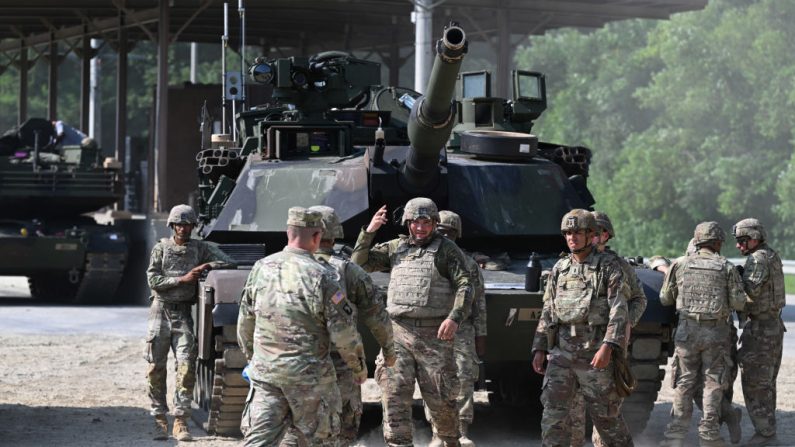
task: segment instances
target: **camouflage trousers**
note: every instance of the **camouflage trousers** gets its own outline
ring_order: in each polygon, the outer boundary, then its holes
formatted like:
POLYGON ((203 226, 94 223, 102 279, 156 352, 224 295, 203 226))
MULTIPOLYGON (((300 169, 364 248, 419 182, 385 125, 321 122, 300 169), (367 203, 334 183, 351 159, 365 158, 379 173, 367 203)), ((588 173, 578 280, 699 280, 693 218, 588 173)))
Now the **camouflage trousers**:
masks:
MULTIPOLYGON (((479 377, 479 360, 475 348, 475 334, 474 327, 471 321, 467 320, 459 327, 454 340, 454 345, 455 359, 459 385, 459 390, 456 400, 458 411, 458 418, 461 423, 471 424, 474 416, 474 386, 479 377)), ((431 415, 427 405, 424 404, 424 408, 426 420, 433 425, 431 415)), ((438 430, 433 426, 434 434, 438 430)))
POLYGON ((672 410, 672 421, 666 428, 665 437, 672 439, 683 439, 688 431, 693 409, 693 400, 700 387, 703 391, 703 412, 699 427, 699 438, 710 441, 720 439, 719 427, 722 402, 725 389, 730 385, 730 377, 732 369, 730 324, 720 321, 709 321, 699 322, 681 317, 674 337, 675 345, 675 353, 679 363, 673 367, 679 369, 678 378, 675 373, 675 394, 672 410))
POLYGON ((782 358, 783 338, 785 330, 783 322, 778 318, 766 320, 750 320, 744 327, 741 339, 741 346, 738 353, 739 362, 742 369, 741 381, 747 410, 757 432, 765 436, 771 436, 776 433, 776 382, 782 358))
MULTIPOLYGON (((612 360, 606 369, 598 370, 591 367, 589 359, 580 358, 573 360, 561 353, 559 349, 555 349, 550 355, 547 369, 543 382, 541 399, 544 409, 541 423, 542 429, 542 446, 567 447, 572 446, 571 415, 571 407, 579 394, 581 394, 592 418, 595 429, 599 430, 605 445, 612 447, 625 447, 634 445, 620 411, 621 400, 615 390, 612 360)), ((584 410, 578 413, 584 418, 584 410)))
POLYGON ((173 398, 175 416, 189 416, 191 412, 191 403, 196 377, 195 371, 196 365, 197 347, 190 304, 167 304, 155 299, 151 302, 148 323, 148 330, 143 358, 149 363, 147 374, 148 396, 151 403, 151 415, 161 415, 169 412, 166 397, 167 361, 169 350, 173 351, 176 361, 175 392, 173 398))
MULTIPOLYGON (((352 371, 341 357, 336 352, 332 352, 331 357, 334 364, 339 392, 341 399, 340 429, 339 436, 339 445, 346 446, 354 443, 357 437, 363 409, 361 386, 354 383, 354 376, 352 371)), ((298 439, 298 433, 295 427, 290 427, 287 433, 280 444, 280 447, 296 447, 300 445, 298 439)))
POLYGON ((440 439, 446 442, 457 443, 459 436, 457 416, 456 395, 459 388, 456 372, 453 343, 449 341, 444 341, 437 338, 438 327, 416 327, 393 320, 394 345, 397 358, 395 365, 388 368, 383 365, 382 354, 377 358, 375 377, 382 391, 383 427, 384 437, 387 445, 396 446, 413 445, 411 410, 416 379, 423 398, 428 408, 440 439))
POLYGON ((339 390, 335 382, 310 385, 286 385, 280 386, 252 380, 249 392, 241 419, 241 431, 244 436, 244 446, 271 447, 278 446, 290 427, 295 427, 295 445, 306 446, 337 446, 340 427, 340 418, 341 404, 339 390))

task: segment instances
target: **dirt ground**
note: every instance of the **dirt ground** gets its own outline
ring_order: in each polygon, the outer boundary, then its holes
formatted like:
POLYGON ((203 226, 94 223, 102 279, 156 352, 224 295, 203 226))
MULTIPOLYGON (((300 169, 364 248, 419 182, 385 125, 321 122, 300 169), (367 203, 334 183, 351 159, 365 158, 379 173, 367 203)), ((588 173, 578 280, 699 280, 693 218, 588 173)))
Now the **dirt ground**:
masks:
MULTIPOLYGON (((177 445, 178 441, 151 441, 151 425, 144 385, 145 365, 142 355, 146 308, 46 306, 32 306, 30 300, 0 298, 0 421, 0 446, 156 446, 177 445)), ((537 424, 533 416, 516 409, 494 408, 486 404, 485 394, 480 394, 471 436, 480 446, 524 446, 540 444, 537 424)), ((795 362, 789 337, 785 343, 785 356, 778 382, 778 420, 780 445, 795 446, 795 362)), ((672 393, 667 379, 646 431, 636 439, 636 446, 657 446, 668 421, 672 393)), ((366 408, 363 420, 363 435, 357 446, 383 446, 378 405, 370 404, 366 408)), ((224 447, 241 445, 238 439, 209 436, 192 422, 191 429, 195 442, 181 444, 205 447, 224 447)), ((739 379, 735 386, 735 401, 744 411, 743 426, 744 440, 752 434, 753 429, 744 408, 739 379)), ((415 413, 417 446, 426 445, 430 437, 430 429, 415 413)), ((377 401, 378 387, 371 380, 365 387, 366 400, 377 401)), ((687 445, 697 445, 695 416, 687 445)), ((17 296, 12 287, 0 285, 0 296, 17 296)), ((790 334, 795 333, 795 325, 789 322, 790 334)))

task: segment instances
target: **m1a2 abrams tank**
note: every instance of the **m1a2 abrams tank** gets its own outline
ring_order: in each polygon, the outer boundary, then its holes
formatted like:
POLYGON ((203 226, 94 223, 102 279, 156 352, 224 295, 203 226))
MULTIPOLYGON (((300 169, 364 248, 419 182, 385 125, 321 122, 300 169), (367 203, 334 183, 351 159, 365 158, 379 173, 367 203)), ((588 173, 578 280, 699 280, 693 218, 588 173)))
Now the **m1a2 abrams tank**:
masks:
MULTIPOLYGON (((530 346, 542 305, 542 292, 524 290, 528 254, 537 252, 549 268, 565 246, 559 230, 560 218, 572 208, 588 208, 595 202, 585 186, 590 152, 584 148, 539 144, 529 127, 508 129, 513 135, 491 133, 468 106, 453 101, 457 75, 467 46, 464 30, 452 23, 437 44, 437 54, 424 97, 408 89, 379 86, 378 65, 334 51, 307 58, 260 60, 249 70, 254 80, 272 85, 274 103, 238 114, 239 142, 218 142, 198 154, 201 234, 237 258, 240 265, 253 264, 260 255, 281 250, 286 243, 285 220, 289 206, 327 205, 336 209, 345 230, 345 243, 352 246, 360 229, 383 204, 392 212, 396 225, 379 230, 379 238, 389 239, 406 230, 398 225, 404 203, 416 196, 430 197, 443 209, 453 210, 463 218, 462 246, 502 260, 503 270, 485 272, 488 313, 488 353, 485 358, 485 378, 493 397, 500 402, 538 405, 541 380, 530 368, 530 346), (445 149, 456 125, 462 134, 455 148, 445 149), (474 121, 468 133, 459 126, 474 121)), ((236 344, 235 330, 239 297, 249 270, 212 271, 201 285, 196 321, 199 351, 194 415, 209 432, 236 434, 248 386, 239 376, 246 362, 236 344)), ((507 117, 508 100, 492 100, 489 112, 507 117)), ((375 359, 375 344, 364 331, 368 360, 375 359)), ((374 273, 374 280, 381 285, 389 284, 387 273, 374 273)), ((537 118, 543 108, 516 114, 537 118)), ((654 375, 658 378, 658 355, 654 353, 654 375)))
POLYGON ((98 225, 94 219, 83 215, 114 203, 122 197, 122 185, 119 173, 120 166, 115 161, 103 162, 95 142, 89 139, 78 145, 55 145, 54 125, 46 119, 31 118, 17 128, 7 132, 0 139, 0 227, 0 276, 28 276, 33 298, 70 302, 110 302, 123 276, 128 257, 128 243, 125 231, 115 226, 98 225))

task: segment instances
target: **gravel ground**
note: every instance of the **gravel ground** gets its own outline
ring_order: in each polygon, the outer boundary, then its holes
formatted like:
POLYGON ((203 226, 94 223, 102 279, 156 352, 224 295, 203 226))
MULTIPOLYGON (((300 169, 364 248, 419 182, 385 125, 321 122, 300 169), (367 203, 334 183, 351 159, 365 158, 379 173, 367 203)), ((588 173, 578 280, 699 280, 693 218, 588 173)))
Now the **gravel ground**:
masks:
MULTIPOLYGON (((0 300, 0 420, 0 446, 160 446, 181 444, 206 447, 224 447, 241 445, 238 439, 209 436, 193 423, 190 428, 195 442, 151 441, 151 419, 148 413, 144 382, 146 365, 141 356, 147 311, 142 307, 87 307, 32 305, 23 280, 0 279, 0 300)), ((471 436, 480 446, 531 446, 540 444, 537 423, 533 416, 520 410, 490 407, 483 392, 478 398, 475 423, 471 428, 471 436)), ((785 356, 778 382, 778 417, 780 445, 795 446, 795 356, 792 346, 795 324, 788 323, 789 332, 785 344, 785 356)), ((672 393, 667 379, 646 430, 635 442, 636 446, 656 446, 669 419, 672 393)), ((383 446, 379 407, 368 403, 363 419, 363 435, 357 446, 383 446)), ((431 431, 421 419, 419 408, 415 408, 416 445, 427 445, 431 431)), ((365 386, 365 399, 375 403, 379 389, 371 380, 365 386)), ((750 421, 743 409, 744 440, 754 433, 750 421)), ((735 383, 735 403, 744 409, 739 380, 735 383)), ((695 416, 687 445, 697 445, 695 416)), ((785 317, 795 315, 792 305, 788 307, 785 317)))

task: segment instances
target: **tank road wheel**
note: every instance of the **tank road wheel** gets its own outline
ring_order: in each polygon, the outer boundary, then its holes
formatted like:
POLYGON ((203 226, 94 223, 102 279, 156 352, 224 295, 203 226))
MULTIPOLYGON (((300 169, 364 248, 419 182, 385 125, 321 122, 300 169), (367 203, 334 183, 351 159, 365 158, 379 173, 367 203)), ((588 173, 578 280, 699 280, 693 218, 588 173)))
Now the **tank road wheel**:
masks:
POLYGON ((667 363, 669 346, 671 345, 670 328, 656 323, 641 322, 632 330, 632 343, 630 349, 630 362, 633 373, 637 381, 637 386, 633 393, 625 399, 622 408, 622 414, 633 436, 642 433, 650 417, 665 375, 665 370, 659 367, 667 363))
POLYGON ((243 408, 249 389, 249 384, 242 378, 242 371, 246 364, 246 359, 237 344, 235 325, 224 326, 221 333, 215 335, 214 354, 212 359, 197 360, 197 382, 194 391, 194 400, 200 410, 193 413, 194 417, 208 433, 230 436, 241 436, 240 425, 243 408))
POLYGON ((33 276, 28 278, 28 282, 31 295, 36 300, 66 303, 74 301, 79 287, 79 281, 76 285, 70 282, 67 274, 63 272, 50 274, 33 276))

